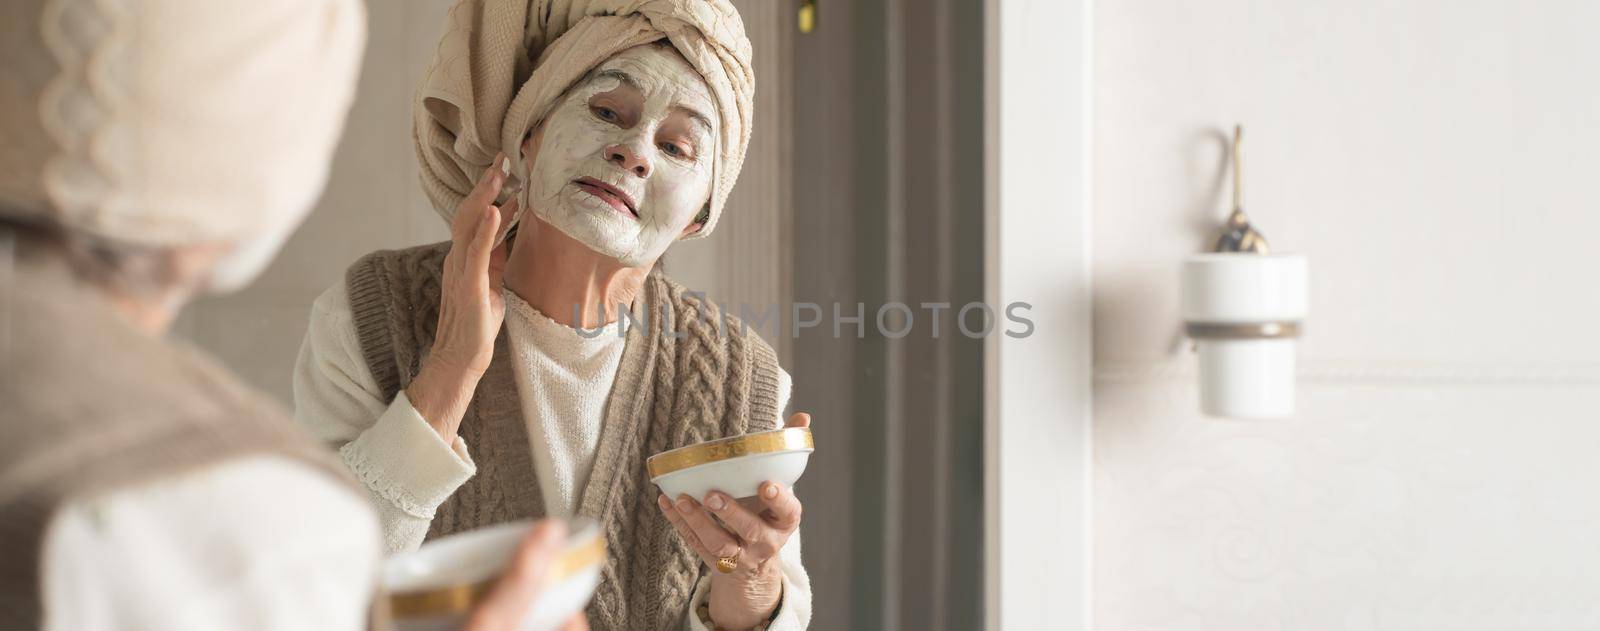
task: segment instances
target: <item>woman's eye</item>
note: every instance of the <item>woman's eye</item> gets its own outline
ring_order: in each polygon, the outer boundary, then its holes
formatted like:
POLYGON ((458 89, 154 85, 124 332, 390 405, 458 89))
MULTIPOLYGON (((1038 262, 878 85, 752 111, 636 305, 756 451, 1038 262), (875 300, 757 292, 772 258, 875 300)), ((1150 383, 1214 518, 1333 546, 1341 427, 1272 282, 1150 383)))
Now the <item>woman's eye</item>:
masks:
POLYGON ((676 143, 661 143, 661 151, 678 159, 693 160, 695 155, 686 147, 676 143))
POLYGON ((611 122, 616 122, 619 118, 617 113, 609 108, 601 106, 593 108, 595 115, 603 120, 611 122))

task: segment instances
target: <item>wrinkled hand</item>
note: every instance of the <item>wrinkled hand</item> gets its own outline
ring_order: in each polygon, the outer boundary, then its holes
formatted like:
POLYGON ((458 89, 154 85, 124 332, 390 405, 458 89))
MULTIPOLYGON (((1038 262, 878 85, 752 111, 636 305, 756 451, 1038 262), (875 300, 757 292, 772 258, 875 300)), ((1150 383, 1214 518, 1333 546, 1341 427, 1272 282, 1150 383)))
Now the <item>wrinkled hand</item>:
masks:
MULTIPOLYGON (((561 550, 566 533, 566 526, 558 520, 545 519, 534 524, 517 549, 506 571, 470 614, 464 628, 468 631, 513 631, 521 628, 536 599, 548 586, 552 565, 561 550)), ((589 627, 581 610, 561 627, 561 631, 588 631, 589 627)))
POLYGON ((494 343, 505 317, 502 283, 508 252, 501 238, 517 211, 515 200, 502 206, 493 205, 507 179, 507 158, 499 153, 472 190, 458 206, 451 225, 452 244, 443 264, 440 307, 435 340, 417 376, 405 391, 413 406, 447 443, 453 443, 462 418, 477 383, 492 360, 494 343))
MULTIPOLYGON (((797 530, 801 520, 802 505, 790 489, 771 481, 761 484, 756 501, 746 504, 720 492, 711 492, 700 502, 684 494, 672 502, 664 495, 658 495, 658 506, 680 536, 712 570, 709 607, 712 620, 719 628, 748 629, 770 618, 782 598, 782 576, 778 561, 779 552, 797 530), (730 574, 716 570, 719 559, 738 555, 737 567, 730 574)), ((809 413, 795 413, 784 427, 809 427, 809 413)))

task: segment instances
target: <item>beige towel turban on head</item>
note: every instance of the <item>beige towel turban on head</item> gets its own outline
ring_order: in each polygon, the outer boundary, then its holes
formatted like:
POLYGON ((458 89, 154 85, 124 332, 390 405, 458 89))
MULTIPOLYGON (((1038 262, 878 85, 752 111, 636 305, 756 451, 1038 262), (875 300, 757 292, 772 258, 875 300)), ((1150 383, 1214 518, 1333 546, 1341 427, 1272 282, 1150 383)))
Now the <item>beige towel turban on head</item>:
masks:
POLYGON ((727 0, 459 0, 450 12, 437 52, 419 88, 414 115, 414 133, 424 189, 438 212, 448 221, 483 170, 501 150, 519 167, 521 138, 550 111, 562 94, 589 71, 622 50, 666 38, 703 77, 716 102, 720 120, 719 152, 714 167, 709 219, 695 237, 710 234, 741 168, 751 133, 754 84, 750 45, 737 12, 727 0))
POLYGON ((0 192, 0 214, 25 221, 42 222, 116 242, 157 247, 232 241, 244 249, 270 254, 316 200, 325 181, 330 160, 351 101, 365 37, 365 10, 358 0, 2 0, 0 8, 0 192))

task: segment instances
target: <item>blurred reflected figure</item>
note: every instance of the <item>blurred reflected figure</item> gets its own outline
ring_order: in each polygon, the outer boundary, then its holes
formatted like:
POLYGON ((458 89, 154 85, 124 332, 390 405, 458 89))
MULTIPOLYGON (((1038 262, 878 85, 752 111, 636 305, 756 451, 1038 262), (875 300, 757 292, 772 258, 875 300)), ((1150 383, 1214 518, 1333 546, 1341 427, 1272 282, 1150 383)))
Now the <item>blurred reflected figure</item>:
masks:
MULTIPOLYGON (((0 8, 0 292, 0 571, 0 629, 350 629, 371 625, 381 548, 379 526, 364 496, 335 458, 301 435, 283 413, 201 354, 163 336, 181 307, 198 292, 237 289, 259 271, 303 217, 320 191, 352 94, 364 38, 364 10, 356 0, 274 0, 270 2, 7 0, 0 8)), ((478 628, 506 628, 538 587, 534 566, 559 545, 559 527, 545 525, 528 538, 508 580, 495 589, 474 620, 478 628)))

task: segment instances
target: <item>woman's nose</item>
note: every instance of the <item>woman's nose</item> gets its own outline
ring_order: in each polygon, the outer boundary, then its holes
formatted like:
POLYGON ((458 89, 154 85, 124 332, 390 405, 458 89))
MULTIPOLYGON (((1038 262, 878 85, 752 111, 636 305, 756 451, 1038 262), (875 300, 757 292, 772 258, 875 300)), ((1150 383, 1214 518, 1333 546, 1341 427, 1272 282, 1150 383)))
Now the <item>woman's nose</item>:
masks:
POLYGON ((605 149, 606 160, 642 178, 650 176, 652 168, 649 159, 644 153, 627 144, 616 144, 605 149))

